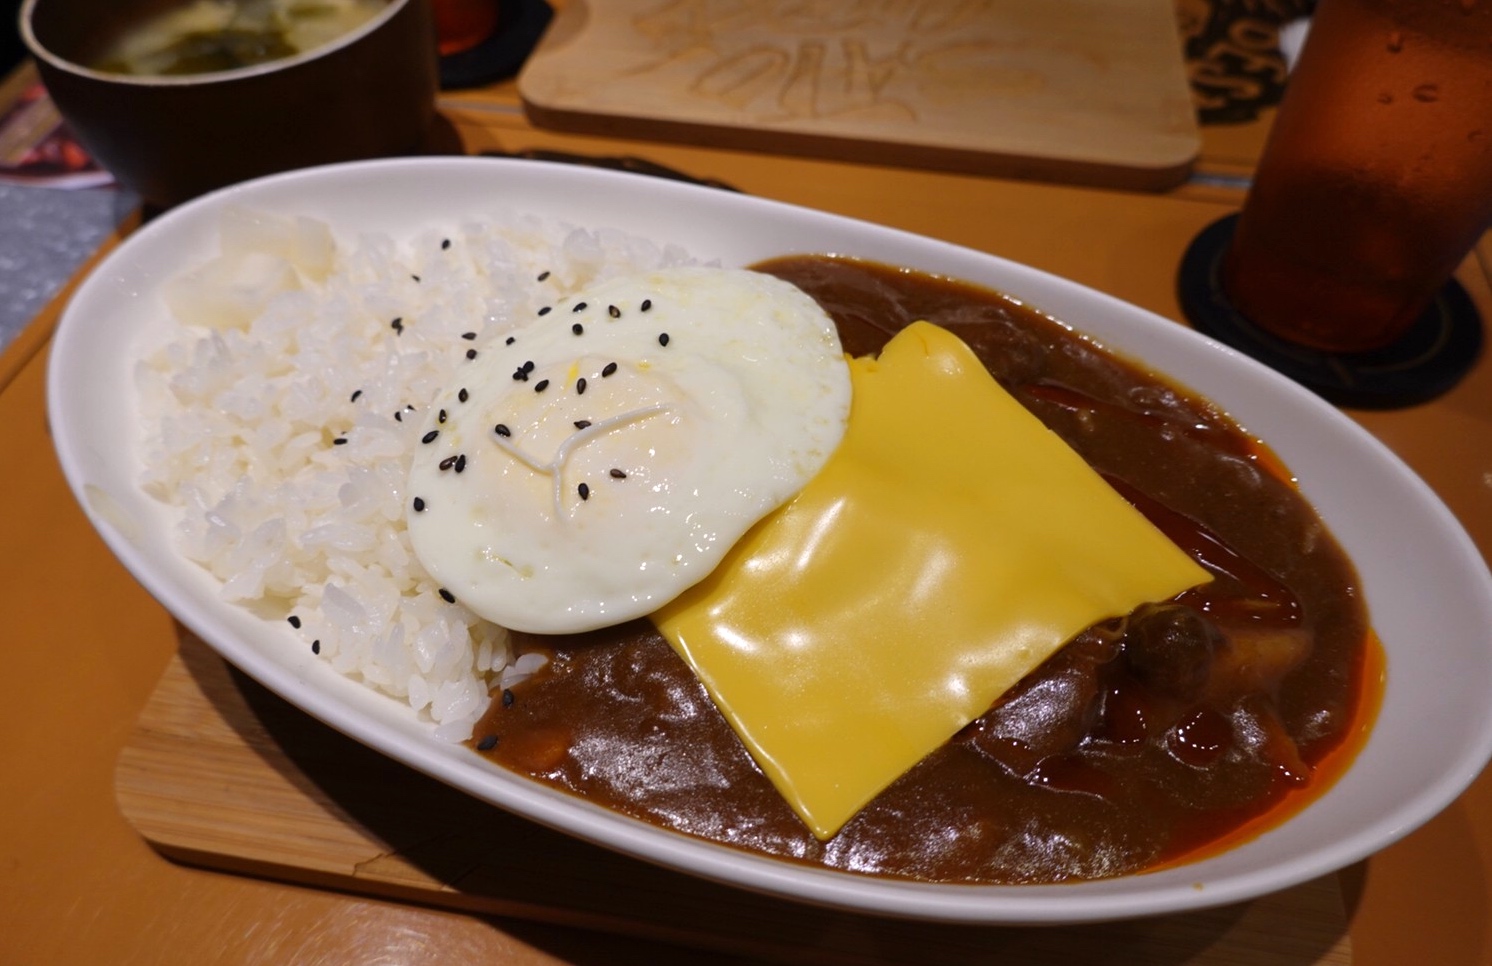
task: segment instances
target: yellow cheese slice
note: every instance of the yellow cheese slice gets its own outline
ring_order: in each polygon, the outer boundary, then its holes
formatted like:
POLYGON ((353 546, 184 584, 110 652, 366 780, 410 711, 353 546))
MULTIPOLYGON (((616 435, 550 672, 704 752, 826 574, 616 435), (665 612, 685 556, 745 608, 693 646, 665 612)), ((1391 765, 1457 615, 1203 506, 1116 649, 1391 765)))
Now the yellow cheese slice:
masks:
POLYGON ((896 336, 877 359, 852 360, 853 403, 846 435, 829 462, 798 496, 750 530, 709 577, 653 616, 654 623, 691 667, 766 774, 817 837, 828 838, 880 791, 992 705, 997 698, 1082 629, 1206 581, 1209 575, 1127 503, 1073 451, 999 386, 965 344, 944 329, 919 322, 896 336))

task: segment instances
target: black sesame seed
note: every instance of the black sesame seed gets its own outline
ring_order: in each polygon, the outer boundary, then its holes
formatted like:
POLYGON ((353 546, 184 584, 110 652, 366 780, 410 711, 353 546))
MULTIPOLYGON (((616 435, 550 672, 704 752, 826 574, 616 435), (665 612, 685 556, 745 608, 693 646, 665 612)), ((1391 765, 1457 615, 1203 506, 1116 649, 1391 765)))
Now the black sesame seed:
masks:
POLYGON ((458 474, 462 473, 466 467, 467 460, 464 454, 460 454, 456 458, 454 465, 454 471, 458 474))
POLYGON ((463 403, 467 402, 469 398, 469 394, 467 389, 463 387, 458 392, 458 401, 463 403))
POLYGON ((448 250, 451 246, 451 242, 448 238, 442 240, 441 245, 441 250, 448 250))
POLYGON ((652 304, 651 299, 644 299, 640 306, 641 310, 645 312, 650 311, 652 304))
POLYGON ((447 420, 448 416, 446 410, 440 409, 438 412, 438 423, 444 424, 447 420))
POLYGON ((621 313, 618 307, 614 305, 608 305, 608 315, 613 319, 621 317, 621 313))
POLYGON ((494 748, 498 743, 498 736, 489 734, 480 739, 476 746, 479 751, 488 751, 494 748))
POLYGON ((364 391, 360 389, 353 392, 350 398, 350 402, 355 402, 359 399, 363 392, 364 391))
POLYGON ((511 437, 511 430, 504 424, 499 423, 493 428, 496 434, 503 437, 511 437))
POLYGON ((302 625, 301 619, 296 615, 290 615, 287 619, 288 623, 295 629, 300 629, 302 625))
POLYGON ((476 349, 473 348, 466 351, 465 356, 468 360, 473 360, 477 357, 478 353, 476 349))
POLYGON ((584 333, 584 328, 582 324, 577 322, 572 325, 571 329, 573 334, 578 336, 584 333))
POLYGON ((390 324, 391 328, 398 333, 402 334, 403 329, 404 327, 402 317, 395 317, 390 324))
POLYGON ((439 435, 439 430, 430 430, 423 436, 421 440, 423 444, 431 444, 439 435))
POLYGON ((515 336, 510 336, 505 339, 505 345, 509 345, 513 344, 516 340, 515 336))
POLYGON ((511 690, 506 688, 502 690, 501 699, 501 703, 504 708, 512 706, 515 700, 515 696, 511 690))
POLYGON ((442 460, 438 465, 438 470, 443 471, 448 470, 454 466, 458 456, 452 455, 442 460))
POLYGON ((618 468, 613 468, 609 470, 609 475, 614 479, 625 479, 627 475, 624 471, 618 468))
POLYGON ((455 603, 455 596, 447 589, 443 587, 438 591, 441 598, 448 603, 455 603))
POLYGON ((577 313, 587 309, 587 302, 582 301, 575 304, 572 308, 572 313, 577 313))
POLYGON ((403 408, 407 411, 414 411, 415 407, 411 404, 405 404, 407 405, 403 408))
POLYGON ((528 374, 526 370, 520 367, 514 371, 512 377, 514 381, 527 381, 528 377, 528 374))
POLYGON ((521 368, 525 373, 532 372, 535 368, 535 363, 531 360, 525 362, 521 368))
POLYGON ((578 429, 585 429, 592 425, 592 421, 583 419, 574 421, 573 425, 578 429))
POLYGON ((577 493, 582 501, 588 500, 590 493, 589 485, 583 482, 577 486, 577 493))
POLYGON ((473 331, 469 331, 462 334, 461 338, 468 341, 474 341, 477 337, 477 333, 473 331))
POLYGON ((393 415, 396 421, 402 422, 402 415, 403 415, 402 411, 398 411, 393 415))
POLYGON ((617 371, 617 364, 614 362, 609 362, 603 369, 601 373, 602 377, 609 377, 617 371))
POLYGON ((537 393, 542 392, 549 386, 549 380, 545 379, 535 384, 534 391, 537 393))
POLYGON ((577 380, 576 388, 577 394, 584 394, 587 387, 587 380, 583 377, 577 380))
POLYGON ((311 650, 314 655, 319 655, 321 648, 321 643, 319 639, 314 639, 311 644, 311 650))
POLYGON ((658 337, 659 344, 666 347, 669 343, 670 339, 669 335, 665 332, 660 334, 658 337))
POLYGON ((419 497, 415 497, 412 502, 413 509, 417 512, 422 512, 426 509, 426 504, 423 498, 419 497))
POLYGON ((416 274, 411 274, 411 278, 417 283, 421 282, 420 276, 416 274))
POLYGON ((346 445, 349 441, 344 437, 338 437, 333 439, 333 445, 346 445))
POLYGON ((549 314, 552 310, 552 306, 545 306, 538 309, 537 315, 541 317, 549 314))
POLYGON ((543 282, 549 278, 551 274, 550 271, 546 270, 537 275, 537 281, 543 282))

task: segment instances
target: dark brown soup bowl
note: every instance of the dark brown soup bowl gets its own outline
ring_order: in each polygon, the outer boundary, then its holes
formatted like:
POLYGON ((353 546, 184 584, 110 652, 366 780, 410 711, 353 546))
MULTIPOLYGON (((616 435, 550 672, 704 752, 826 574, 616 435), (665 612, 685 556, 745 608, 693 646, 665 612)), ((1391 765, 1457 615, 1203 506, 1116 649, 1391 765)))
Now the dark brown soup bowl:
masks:
POLYGON ((21 35, 34 56, 46 88, 77 138, 96 160, 149 204, 165 208, 222 186, 266 174, 314 165, 419 152, 433 123, 438 70, 435 34, 428 0, 390 0, 387 10, 324 47, 260 65, 212 73, 169 76, 133 76, 103 72, 86 67, 123 28, 171 4, 158 0, 24 0, 20 18, 21 35))

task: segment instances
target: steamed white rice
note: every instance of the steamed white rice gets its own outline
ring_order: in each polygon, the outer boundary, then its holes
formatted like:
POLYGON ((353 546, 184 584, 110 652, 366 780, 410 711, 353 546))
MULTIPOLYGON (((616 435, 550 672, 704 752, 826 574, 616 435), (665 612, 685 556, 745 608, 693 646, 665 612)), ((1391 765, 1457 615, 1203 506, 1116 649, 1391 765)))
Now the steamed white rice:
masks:
POLYGON ((691 262, 686 253, 613 230, 592 231, 519 214, 443 226, 398 239, 382 234, 337 238, 334 225, 232 209, 222 221, 221 252, 165 286, 165 298, 178 325, 138 366, 145 444, 145 490, 182 510, 176 536, 181 552, 220 579, 224 598, 252 609, 266 620, 299 622, 292 631, 337 671, 407 703, 449 740, 464 740, 486 707, 490 690, 534 669, 531 660, 513 666, 506 631, 445 600, 413 555, 405 528, 406 476, 423 409, 455 379, 469 349, 480 349, 564 294, 611 276, 691 262))

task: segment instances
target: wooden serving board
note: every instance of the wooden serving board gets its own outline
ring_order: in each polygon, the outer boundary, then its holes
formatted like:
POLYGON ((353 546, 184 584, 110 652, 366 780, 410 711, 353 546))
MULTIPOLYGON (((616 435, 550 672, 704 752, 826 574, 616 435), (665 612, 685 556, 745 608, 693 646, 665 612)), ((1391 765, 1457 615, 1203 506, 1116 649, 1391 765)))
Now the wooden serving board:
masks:
POLYGON ((1201 147, 1172 0, 817 0, 811 4, 739 0, 575 0, 566 3, 517 80, 529 119, 539 127, 968 172, 1151 190, 1170 188, 1184 181, 1201 147))
POLYGON ((1337 877, 1326 877, 1246 904, 1175 916, 1074 928, 1028 929, 920 924, 819 909, 759 896, 657 868, 566 837, 498 810, 404 767, 322 725, 243 676, 183 629, 180 650, 157 687, 120 758, 116 772, 117 799, 126 818, 161 854, 183 863, 479 913, 574 925, 776 962, 844 964, 975 964, 997 960, 1029 966, 1068 966, 1075 961, 1115 964, 1249 964, 1253 966, 1350 966, 1351 950, 1337 877))

